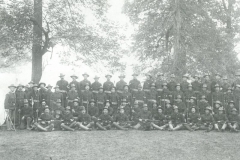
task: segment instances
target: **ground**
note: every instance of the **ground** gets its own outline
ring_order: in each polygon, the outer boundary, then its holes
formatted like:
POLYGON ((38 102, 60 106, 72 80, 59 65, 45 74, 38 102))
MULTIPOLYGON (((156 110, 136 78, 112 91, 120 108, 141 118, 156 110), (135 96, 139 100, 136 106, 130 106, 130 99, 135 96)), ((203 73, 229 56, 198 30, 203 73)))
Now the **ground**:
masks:
POLYGON ((182 131, 175 132, 161 131, 121 131, 114 130, 110 131, 80 131, 76 132, 62 131, 56 131, 47 133, 31 131, 0 131, 0 160, 16 160, 21 159, 28 160, 51 160, 98 159, 110 160, 125 159, 141 160, 146 159, 156 160, 163 159, 177 159, 190 160, 194 159, 201 160, 222 160, 226 159, 228 160, 239 159, 240 155, 240 139, 239 141, 240 134, 227 132, 223 133, 212 132, 208 133, 201 131, 194 132, 182 131))

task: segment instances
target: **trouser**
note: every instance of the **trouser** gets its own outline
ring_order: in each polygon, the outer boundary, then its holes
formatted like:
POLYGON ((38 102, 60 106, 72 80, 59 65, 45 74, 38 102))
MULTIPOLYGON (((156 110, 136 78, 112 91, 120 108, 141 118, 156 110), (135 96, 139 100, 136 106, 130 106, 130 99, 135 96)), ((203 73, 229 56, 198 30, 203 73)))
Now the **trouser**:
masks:
POLYGON ((32 121, 34 119, 30 116, 24 116, 21 118, 21 122, 20 129, 26 129, 26 126, 28 130, 29 129, 32 121))
POLYGON ((200 127, 201 130, 211 131, 213 128, 213 124, 211 123, 203 123, 205 124, 201 124, 200 127))

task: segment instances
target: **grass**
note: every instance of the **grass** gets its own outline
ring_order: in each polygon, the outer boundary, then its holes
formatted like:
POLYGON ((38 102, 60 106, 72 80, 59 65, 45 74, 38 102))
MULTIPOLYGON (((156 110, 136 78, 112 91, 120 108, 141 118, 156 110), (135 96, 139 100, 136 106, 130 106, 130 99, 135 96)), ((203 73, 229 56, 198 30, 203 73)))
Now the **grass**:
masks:
POLYGON ((95 159, 109 159, 113 160, 118 159, 131 159, 136 160, 153 159, 177 159, 190 160, 195 159, 200 160, 235 159, 239 159, 240 155, 239 149, 240 147, 239 134, 226 132, 222 133, 213 132, 207 133, 200 131, 195 132, 181 131, 174 132, 162 131, 120 131, 112 130, 110 131, 93 131, 89 132, 85 131, 74 132, 62 131, 56 131, 47 133, 31 131, 15 131, 17 132, 0 131, 0 159, 7 160, 30 159, 47 160, 52 159, 52 160, 95 159))

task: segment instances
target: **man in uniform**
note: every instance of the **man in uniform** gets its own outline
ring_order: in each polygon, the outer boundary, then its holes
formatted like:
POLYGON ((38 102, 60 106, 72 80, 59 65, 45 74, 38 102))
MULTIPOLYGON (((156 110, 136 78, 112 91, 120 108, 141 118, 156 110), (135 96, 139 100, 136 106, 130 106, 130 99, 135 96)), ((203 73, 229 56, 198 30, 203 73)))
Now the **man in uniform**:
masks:
POLYGON ((111 106, 113 109, 113 114, 115 115, 117 112, 120 100, 120 98, 118 94, 116 93, 116 89, 117 88, 113 87, 112 86, 111 93, 109 96, 109 100, 111 104, 111 106))
POLYGON ((128 126, 129 126, 127 122, 129 121, 129 120, 128 116, 124 113, 124 109, 123 106, 120 106, 119 111, 119 113, 114 116, 113 125, 114 126, 118 129, 123 130, 127 130, 128 126))
POLYGON ((224 96, 224 103, 226 104, 231 101, 235 101, 235 96, 232 91, 232 87, 231 86, 229 87, 228 88, 225 95, 224 96))
POLYGON ((46 84, 44 82, 40 82, 39 84, 39 88, 40 100, 40 104, 42 101, 42 100, 47 98, 47 91, 46 84))
POLYGON ((139 115, 138 119, 139 117, 138 122, 140 122, 133 127, 135 129, 141 129, 147 131, 151 130, 151 121, 149 120, 152 120, 152 115, 150 111, 148 111, 148 107, 147 104, 145 104, 143 105, 143 109, 144 110, 140 111, 139 115))
POLYGON ((207 86, 208 87, 206 83, 203 83, 202 85, 202 89, 198 95, 197 99, 198 97, 198 101, 202 96, 205 96, 206 100, 210 102, 211 100, 211 90, 207 90, 207 86))
POLYGON ((201 89, 201 85, 202 86, 200 82, 200 77, 198 75, 194 75, 196 76, 193 76, 194 80, 192 83, 193 91, 198 91, 198 93, 201 89))
POLYGON ((104 108, 103 111, 103 112, 99 117, 98 123, 97 121, 96 123, 96 127, 97 125, 98 129, 106 131, 106 130, 110 130, 111 129, 111 125, 113 120, 109 114, 108 113, 108 108, 104 108))
POLYGON ((94 125, 94 121, 93 123, 91 117, 86 111, 85 108, 84 108, 81 113, 78 117, 78 118, 77 122, 78 121, 77 125, 78 125, 80 129, 88 131, 89 131, 93 130, 90 128, 94 125))
POLYGON ((69 84, 68 88, 70 88, 72 84, 74 84, 79 95, 80 95, 79 82, 77 80, 78 78, 79 77, 74 74, 70 76, 72 79, 72 80, 69 84))
POLYGON ((215 87, 215 92, 213 92, 211 97, 212 103, 215 101, 220 101, 222 104, 224 100, 224 94, 220 91, 220 87, 219 84, 216 84, 215 87))
POLYGON ((205 73, 203 77, 204 79, 203 80, 203 84, 207 85, 206 86, 206 90, 210 91, 211 93, 211 85, 210 74, 209 73, 205 73))
POLYGON ((191 97, 195 97, 195 94, 193 90, 193 89, 191 82, 188 86, 188 90, 185 91, 185 96, 184 96, 186 100, 186 103, 191 97))
POLYGON ((28 84, 28 89, 25 90, 26 95, 28 100, 31 99, 31 95, 33 90, 32 89, 33 83, 34 85, 33 81, 30 81, 28 84))
POLYGON ((200 101, 198 101, 198 104, 199 112, 201 115, 205 113, 205 110, 207 106, 211 106, 210 105, 206 99, 206 96, 204 95, 202 95, 200 101))
POLYGON ((96 104, 99 109, 99 114, 103 114, 102 113, 104 106, 105 101, 108 99, 107 96, 103 91, 103 87, 101 87, 100 86, 99 91, 97 94, 96 100, 96 104))
POLYGON ((94 77, 95 82, 92 83, 91 88, 92 94, 93 92, 94 99, 96 99, 97 94, 99 90, 99 89, 102 85, 99 81, 99 77, 97 76, 94 77))
POLYGON ((15 95, 16 86, 14 86, 13 84, 7 87, 11 90, 6 94, 4 103, 4 107, 7 113, 7 117, 8 116, 6 120, 7 130, 14 130, 16 118, 16 93, 15 95))
POLYGON ((181 95, 177 95, 175 101, 174 105, 178 106, 178 109, 179 113, 183 114, 184 118, 187 112, 187 108, 186 105, 183 101, 181 95))
POLYGON ((57 84, 54 88, 55 90, 56 91, 52 93, 50 100, 50 109, 54 108, 56 105, 58 99, 60 99, 62 104, 60 105, 63 106, 64 106, 63 101, 63 94, 61 93, 58 85, 57 84))
POLYGON ((33 110, 31 106, 30 107, 29 103, 27 99, 24 99, 24 106, 22 110, 21 118, 21 122, 20 129, 26 129, 27 127, 27 130, 31 130, 31 127, 30 126, 33 119, 33 110))
POLYGON ((187 120, 185 124, 184 123, 185 128, 189 130, 190 131, 194 131, 198 129, 199 129, 200 114, 196 112, 196 108, 191 108, 191 110, 187 117, 187 120))
POLYGON ((171 100, 171 101, 174 105, 174 101, 180 94, 181 98, 185 99, 184 98, 184 94, 181 90, 181 88, 180 83, 177 83, 175 87, 176 88, 175 91, 173 91, 171 95, 172 95, 171 100))
POLYGON ((108 79, 106 80, 108 81, 104 82, 103 87, 104 92, 107 96, 109 100, 109 96, 111 93, 111 89, 114 85, 113 82, 110 81, 110 80, 112 76, 113 75, 107 74, 105 77, 108 79))
POLYGON ((52 87, 54 87, 49 84, 46 88, 47 88, 46 95, 46 102, 49 107, 50 105, 51 96, 53 92, 52 91, 52 87))
POLYGON ((165 130, 168 126, 168 122, 165 115, 164 116, 163 111, 161 107, 162 106, 158 107, 157 112, 158 113, 153 114, 153 122, 151 124, 153 128, 160 130, 165 130))
POLYGON ((15 124, 20 125, 20 118, 22 117, 20 117, 22 110, 22 109, 24 105, 24 99, 28 98, 27 97, 26 94, 23 90, 24 86, 20 84, 19 83, 19 87, 18 85, 16 92, 15 90, 16 98, 16 108, 18 112, 18 114, 16 116, 17 121, 16 121, 17 123, 15 124))
POLYGON ((159 93, 157 97, 158 103, 159 105, 160 103, 161 107, 162 105, 165 110, 165 99, 170 99, 171 97, 170 96, 171 92, 169 91, 167 87, 167 83, 163 83, 163 90, 159 93))
POLYGON ((184 94, 185 92, 188 88, 189 83, 187 82, 188 78, 189 78, 187 74, 184 74, 183 77, 182 81, 180 85, 181 86, 181 90, 184 94))
POLYGON ((147 103, 149 108, 147 109, 151 112, 153 112, 153 104, 156 103, 157 103, 157 92, 155 87, 155 83, 152 83, 151 86, 150 91, 146 98, 147 98, 147 103))
POLYGON ((79 106, 79 100, 77 99, 76 98, 73 102, 73 107, 71 109, 72 113, 74 117, 78 117, 81 112, 82 111, 84 107, 83 106, 79 106))
POLYGON ((235 108, 233 108, 231 114, 229 114, 228 118, 229 122, 228 120, 228 125, 230 129, 231 132, 239 132, 239 127, 240 119, 238 114, 237 113, 237 109, 235 108))
POLYGON ((233 101, 229 101, 227 106, 225 110, 227 115, 227 116, 231 115, 233 108, 235 108, 235 102, 233 101))
POLYGON ((141 84, 139 80, 137 78, 138 74, 134 73, 132 76, 134 77, 132 78, 134 79, 130 80, 129 85, 130 92, 133 94, 137 92, 139 84, 141 84))
POLYGON ((139 83, 137 92, 134 92, 133 95, 133 100, 135 100, 135 103, 136 101, 141 109, 143 108, 143 104, 146 102, 146 98, 145 93, 142 89, 142 87, 140 83, 139 83))
POLYGON ((67 81, 64 79, 65 75, 61 73, 59 77, 61 78, 59 79, 61 80, 57 81, 56 85, 58 85, 61 93, 63 94, 64 106, 65 108, 67 105, 67 100, 66 100, 68 89, 68 81, 67 81))
POLYGON ((130 103, 128 104, 132 105, 132 95, 129 91, 129 89, 128 85, 124 85, 123 88, 123 90, 124 88, 123 93, 121 97, 121 100, 126 99, 127 103, 130 103))
POLYGON ((227 76, 223 76, 222 80, 223 80, 222 84, 221 88, 222 86, 222 92, 225 94, 227 91, 230 86, 231 88, 231 85, 228 81, 228 80, 227 76))
POLYGON ((65 114, 64 113, 61 123, 60 127, 61 125, 62 130, 74 131, 77 123, 76 122, 70 110, 68 109, 66 109, 65 114))
POLYGON ((35 122, 34 124, 37 129, 37 130, 42 131, 48 132, 52 131, 52 130, 54 126, 55 125, 51 122, 55 119, 54 118, 50 113, 49 107, 48 109, 47 107, 44 111, 44 113, 40 115, 38 122, 35 122))
POLYGON ((89 88, 90 91, 91 86, 91 82, 88 80, 89 74, 85 73, 81 75, 85 78, 83 80, 79 82, 79 87, 78 87, 80 91, 80 95, 79 95, 80 97, 82 92, 83 93, 85 89, 85 88, 88 84, 89 88))
POLYGON ((99 109, 95 104, 95 102, 93 98, 90 102, 89 110, 89 114, 91 117, 92 121, 96 122, 96 121, 99 116, 99 109))
POLYGON ((169 91, 173 92, 171 91, 175 91, 176 81, 175 76, 176 75, 172 74, 170 76, 170 81, 167 85, 167 87, 169 90, 169 91))
POLYGON ((201 123, 200 129, 205 130, 207 131, 205 132, 209 132, 213 129, 213 125, 215 124, 214 118, 210 112, 212 111, 211 106, 207 106, 209 107, 206 107, 205 112, 205 114, 201 115, 201 119, 200 123, 201 123))
POLYGON ((33 104, 33 112, 34 120, 37 121, 39 116, 38 111, 38 110, 40 106, 40 94, 38 90, 38 85, 34 84, 32 88, 33 88, 33 93, 32 91, 31 97, 33 104))
POLYGON ((174 131, 179 130, 183 128, 183 123, 184 125, 185 121, 183 114, 179 113, 178 111, 178 107, 176 106, 174 106, 174 113, 172 113, 171 118, 169 124, 169 131, 174 131))
POLYGON ((236 87, 236 85, 240 85, 240 71, 237 71, 235 75, 235 79, 232 85, 233 89, 237 88, 236 87))
POLYGON ((225 128, 226 130, 228 120, 226 114, 224 114, 224 109, 223 107, 219 107, 218 112, 219 113, 215 114, 214 115, 215 125, 214 123, 215 130, 220 131, 225 131, 225 128))
POLYGON ((70 87, 72 88, 70 90, 67 94, 67 98, 66 96, 67 102, 67 106, 73 107, 73 102, 75 99, 79 99, 78 93, 74 84, 73 83, 70 87))
POLYGON ((146 97, 148 95, 150 91, 151 85, 153 83, 152 76, 150 74, 146 74, 146 80, 143 85, 143 92, 144 90, 146 97))
POLYGON ((222 103, 221 102, 217 100, 218 101, 214 101, 212 108, 213 108, 213 114, 217 114, 219 110, 219 108, 223 107, 222 106, 222 103))
POLYGON ((119 96, 121 97, 121 96, 123 92, 123 88, 127 83, 124 81, 125 75, 124 76, 123 74, 119 76, 120 79, 121 80, 116 83, 116 90, 119 96))
POLYGON ((93 99, 93 95, 91 91, 90 90, 89 91, 90 87, 86 82, 85 90, 81 93, 81 97, 80 98, 81 105, 85 107, 87 113, 88 115, 88 107, 90 106, 88 106, 91 99, 93 99))
POLYGON ((221 84, 221 75, 218 73, 215 74, 215 79, 212 81, 211 86, 211 92, 214 92, 215 91, 215 87, 217 83, 218 84, 220 88, 221 84))
POLYGON ((238 84, 234 86, 236 87, 235 88, 233 92, 235 99, 234 97, 235 101, 235 106, 238 111, 240 107, 240 85, 238 84))
POLYGON ((156 84, 155 82, 157 93, 158 91, 158 95, 162 90, 163 84, 165 82, 164 79, 164 74, 162 73, 158 73, 157 75, 156 84))

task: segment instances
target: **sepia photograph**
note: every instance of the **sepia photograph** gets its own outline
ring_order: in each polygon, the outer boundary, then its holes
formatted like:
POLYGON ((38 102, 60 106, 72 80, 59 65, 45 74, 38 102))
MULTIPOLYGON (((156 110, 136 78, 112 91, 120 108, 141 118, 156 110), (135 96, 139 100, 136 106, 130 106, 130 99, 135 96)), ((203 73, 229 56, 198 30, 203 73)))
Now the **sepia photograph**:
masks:
POLYGON ((240 160, 240 154, 240 0, 0 0, 0 160, 240 160))

